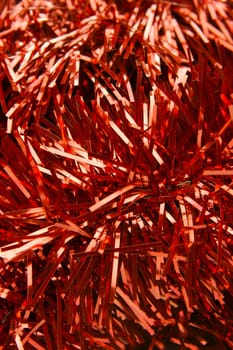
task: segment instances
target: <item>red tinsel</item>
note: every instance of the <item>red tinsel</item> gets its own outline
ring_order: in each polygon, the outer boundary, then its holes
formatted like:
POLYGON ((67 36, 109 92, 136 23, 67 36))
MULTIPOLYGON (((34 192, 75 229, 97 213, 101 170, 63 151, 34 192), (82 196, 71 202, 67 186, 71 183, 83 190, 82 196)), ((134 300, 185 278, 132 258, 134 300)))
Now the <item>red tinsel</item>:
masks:
POLYGON ((141 345, 143 349, 233 349, 233 258, 233 135, 233 2, 220 0, 152 1, 53 0, 5 0, 0 5, 0 294, 0 349, 58 349, 136 349, 141 345))

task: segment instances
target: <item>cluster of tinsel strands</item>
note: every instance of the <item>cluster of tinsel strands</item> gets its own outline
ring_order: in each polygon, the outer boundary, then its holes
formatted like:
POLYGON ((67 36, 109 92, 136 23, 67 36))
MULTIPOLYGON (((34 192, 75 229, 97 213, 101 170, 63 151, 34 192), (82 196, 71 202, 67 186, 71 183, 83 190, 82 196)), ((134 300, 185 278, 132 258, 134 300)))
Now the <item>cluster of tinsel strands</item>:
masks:
POLYGON ((0 4, 0 256, 0 349, 35 349, 39 350, 106 349, 233 349, 233 105, 233 1, 214 0, 154 1, 41 0, 5 1, 0 4))

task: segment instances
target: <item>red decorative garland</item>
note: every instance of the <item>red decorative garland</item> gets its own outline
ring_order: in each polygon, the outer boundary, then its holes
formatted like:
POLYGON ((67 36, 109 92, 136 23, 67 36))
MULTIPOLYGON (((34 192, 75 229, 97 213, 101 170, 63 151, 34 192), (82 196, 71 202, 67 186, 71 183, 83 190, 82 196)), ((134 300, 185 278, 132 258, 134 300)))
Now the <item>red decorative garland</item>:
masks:
POLYGON ((138 349, 141 343, 143 349, 233 349, 233 343, 233 181, 233 2, 220 0, 151 1, 53 0, 5 0, 0 6, 0 301, 0 349, 36 349, 40 350, 87 349, 138 349))

